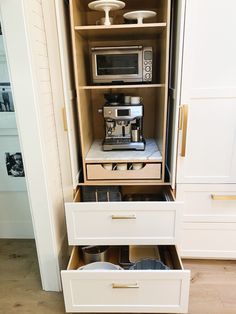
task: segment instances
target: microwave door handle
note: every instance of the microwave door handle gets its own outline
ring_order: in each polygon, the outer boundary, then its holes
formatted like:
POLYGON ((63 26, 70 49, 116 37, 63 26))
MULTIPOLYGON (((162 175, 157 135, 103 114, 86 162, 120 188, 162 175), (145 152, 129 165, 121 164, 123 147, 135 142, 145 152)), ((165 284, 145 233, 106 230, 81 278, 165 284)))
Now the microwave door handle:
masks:
POLYGON ((133 50, 138 50, 136 49, 140 50, 144 47, 140 46, 122 46, 120 47, 94 47, 90 49, 93 51, 100 51, 105 50, 109 50, 113 49, 112 50, 116 49, 117 50, 128 50, 126 49, 133 50))

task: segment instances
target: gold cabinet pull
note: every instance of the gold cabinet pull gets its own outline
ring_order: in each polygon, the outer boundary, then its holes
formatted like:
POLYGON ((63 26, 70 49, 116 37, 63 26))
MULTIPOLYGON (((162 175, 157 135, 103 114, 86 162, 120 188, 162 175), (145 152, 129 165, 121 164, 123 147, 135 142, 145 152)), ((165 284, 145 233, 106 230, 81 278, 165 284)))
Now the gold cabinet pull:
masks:
POLYGON ((65 107, 62 107, 62 117, 63 123, 64 131, 68 131, 67 121, 66 116, 66 112, 65 107))
POLYGON ((212 194, 211 197, 213 200, 219 201, 236 200, 236 195, 220 195, 212 194))
POLYGON ((131 284, 119 284, 113 283, 112 286, 113 289, 134 289, 139 288, 139 285, 137 283, 131 284))
POLYGON ((181 111, 181 117, 180 121, 181 125, 180 126, 180 130, 182 130, 182 141, 181 152, 181 156, 184 157, 186 156, 186 148, 187 134, 188 116, 188 105, 183 105, 181 111))
POLYGON ((121 219, 119 220, 128 219, 136 219, 136 215, 134 214, 130 215, 112 215, 112 219, 114 220, 118 220, 121 219))

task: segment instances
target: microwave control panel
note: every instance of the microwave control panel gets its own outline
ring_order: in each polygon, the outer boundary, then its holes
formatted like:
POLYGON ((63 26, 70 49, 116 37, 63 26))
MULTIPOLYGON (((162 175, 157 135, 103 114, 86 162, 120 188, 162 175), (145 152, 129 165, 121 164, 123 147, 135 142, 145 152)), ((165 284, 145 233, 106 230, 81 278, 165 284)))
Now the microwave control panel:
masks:
POLYGON ((143 52, 143 81, 147 82, 151 82, 152 80, 152 75, 153 57, 153 52, 152 47, 144 47, 143 52))

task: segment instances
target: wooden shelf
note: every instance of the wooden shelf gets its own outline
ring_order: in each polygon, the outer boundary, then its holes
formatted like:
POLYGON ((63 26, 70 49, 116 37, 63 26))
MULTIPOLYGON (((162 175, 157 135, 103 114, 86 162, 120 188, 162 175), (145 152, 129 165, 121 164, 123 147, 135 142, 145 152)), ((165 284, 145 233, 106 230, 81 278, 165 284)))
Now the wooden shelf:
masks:
POLYGON ((165 84, 141 84, 127 85, 123 84, 125 85, 100 85, 84 86, 80 86, 79 89, 84 90, 99 90, 116 89, 127 89, 144 88, 161 88, 165 87, 165 84))
POLYGON ((120 39, 125 40, 132 39, 143 38, 147 39, 154 38, 159 34, 165 30, 167 25, 166 23, 146 23, 138 25, 139 24, 121 24, 106 26, 102 25, 80 26, 75 26, 75 29, 83 38, 91 40, 109 40, 120 39))

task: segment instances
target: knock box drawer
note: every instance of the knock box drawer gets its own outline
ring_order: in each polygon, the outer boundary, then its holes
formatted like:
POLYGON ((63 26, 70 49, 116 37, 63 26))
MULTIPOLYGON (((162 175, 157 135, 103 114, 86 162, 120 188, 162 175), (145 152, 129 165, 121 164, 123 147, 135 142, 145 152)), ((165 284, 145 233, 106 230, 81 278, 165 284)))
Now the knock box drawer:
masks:
POLYGON ((66 203, 66 217, 69 245, 103 245, 148 244, 176 244, 179 228, 180 209, 182 205, 180 202, 168 201, 168 196, 166 196, 166 201, 157 201, 147 202, 143 201, 137 202, 130 202, 126 201, 116 202, 80 202, 80 193, 78 192, 75 203, 66 203))
POLYGON ((187 313, 188 303, 190 272, 183 269, 182 265, 176 250, 175 246, 169 246, 173 265, 173 269, 165 270, 77 270, 81 265, 77 247, 74 247, 67 270, 61 272, 64 297, 67 312, 114 312, 137 313, 141 312, 148 313, 187 313))
POLYGON ((87 176, 88 180, 115 180, 120 179, 124 180, 133 179, 161 179, 161 163, 147 163, 141 169, 137 170, 108 170, 104 168, 102 164, 87 164, 87 176))

